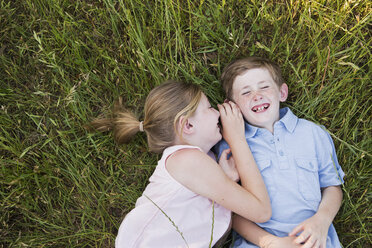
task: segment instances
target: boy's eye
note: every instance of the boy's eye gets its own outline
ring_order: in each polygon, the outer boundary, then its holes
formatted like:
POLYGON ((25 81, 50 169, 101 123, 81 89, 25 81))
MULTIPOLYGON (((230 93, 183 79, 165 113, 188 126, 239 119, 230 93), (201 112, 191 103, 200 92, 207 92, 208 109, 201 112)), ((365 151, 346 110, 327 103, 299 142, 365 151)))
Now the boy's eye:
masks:
POLYGON ((242 95, 245 95, 250 94, 250 91, 245 91, 247 92, 243 92, 242 95))
POLYGON ((265 86, 261 87, 261 89, 266 89, 270 87, 268 86, 265 86))

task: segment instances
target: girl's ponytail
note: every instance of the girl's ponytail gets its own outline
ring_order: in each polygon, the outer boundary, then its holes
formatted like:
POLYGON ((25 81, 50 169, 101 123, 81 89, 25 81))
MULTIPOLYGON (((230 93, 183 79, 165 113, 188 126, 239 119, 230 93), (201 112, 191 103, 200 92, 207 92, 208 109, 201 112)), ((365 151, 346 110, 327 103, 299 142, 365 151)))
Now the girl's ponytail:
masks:
POLYGON ((113 109, 112 116, 109 118, 96 119, 90 122, 85 128, 90 131, 100 131, 104 132, 113 130, 114 140, 119 144, 128 143, 135 134, 140 131, 143 131, 143 122, 140 122, 133 112, 128 110, 123 107, 121 99, 119 99, 115 104, 113 109))
POLYGON ((200 87, 194 84, 172 81, 168 81, 152 89, 146 99, 144 110, 144 119, 141 123, 133 112, 123 108, 121 99, 115 104, 111 118, 99 119, 93 120, 90 124, 85 127, 89 130, 106 131, 113 130, 115 141, 119 144, 128 143, 133 136, 139 131, 146 131, 149 150, 160 154, 167 147, 174 145, 176 137, 176 129, 180 117, 184 116, 188 118, 193 114, 197 107, 202 95, 200 87))

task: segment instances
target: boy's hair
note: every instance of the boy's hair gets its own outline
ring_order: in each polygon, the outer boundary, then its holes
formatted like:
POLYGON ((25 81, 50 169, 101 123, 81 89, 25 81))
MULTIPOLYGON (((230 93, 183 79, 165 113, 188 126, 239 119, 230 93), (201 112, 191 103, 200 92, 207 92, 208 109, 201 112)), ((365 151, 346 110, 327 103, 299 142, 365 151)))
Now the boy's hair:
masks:
MULTIPOLYGON (((147 133, 147 138, 150 151, 161 153, 166 148, 174 144, 175 139, 175 135, 177 131, 177 124, 181 116, 186 116, 184 123, 195 112, 200 101, 202 94, 200 87, 194 84, 172 81, 168 81, 151 90, 146 99, 144 110, 143 131, 147 133)), ((122 107, 121 99, 114 106, 113 112, 111 118, 97 119, 89 123, 86 128, 90 130, 104 131, 113 130, 115 141, 119 144, 128 143, 133 136, 140 130, 140 122, 133 112, 122 107)))
POLYGON ((264 58, 258 57, 248 57, 240 59, 236 60, 227 65, 224 69, 221 76, 221 80, 222 86, 225 92, 228 99, 232 101, 232 89, 234 81, 237 76, 241 75, 248 70, 258 68, 266 68, 275 82, 279 87, 284 83, 281 72, 280 67, 274 62, 264 58))

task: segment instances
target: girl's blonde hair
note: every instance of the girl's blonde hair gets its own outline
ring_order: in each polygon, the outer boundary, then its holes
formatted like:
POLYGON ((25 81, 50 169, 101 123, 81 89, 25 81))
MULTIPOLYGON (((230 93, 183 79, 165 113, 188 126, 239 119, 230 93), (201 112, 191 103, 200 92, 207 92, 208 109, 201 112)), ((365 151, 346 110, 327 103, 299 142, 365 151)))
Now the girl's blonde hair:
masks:
MULTIPOLYGON (((177 131, 177 124, 181 116, 185 116, 182 126, 189 117, 193 115, 200 101, 202 94, 202 90, 195 84, 172 81, 168 81, 152 89, 146 99, 144 110, 143 131, 147 134, 147 138, 150 151, 161 153, 166 148, 174 144, 177 131)), ((124 108, 120 99, 114 106, 113 112, 111 118, 99 119, 94 120, 87 125, 88 129, 92 130, 103 131, 113 130, 115 141, 119 144, 128 143, 135 134, 140 131, 140 122, 134 113, 124 108)))

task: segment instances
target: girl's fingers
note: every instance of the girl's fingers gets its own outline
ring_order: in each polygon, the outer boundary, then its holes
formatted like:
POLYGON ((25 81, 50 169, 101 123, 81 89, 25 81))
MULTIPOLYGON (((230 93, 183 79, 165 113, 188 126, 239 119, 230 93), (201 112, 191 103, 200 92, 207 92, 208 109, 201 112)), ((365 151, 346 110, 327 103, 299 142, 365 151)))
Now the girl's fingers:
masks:
POLYGON ((220 105, 222 104, 218 104, 217 106, 220 113, 220 115, 224 115, 225 117, 226 113, 226 110, 224 106, 222 105, 224 104, 220 105))
POLYGON ((230 101, 226 103, 223 103, 223 105, 226 111, 226 113, 233 113, 233 114, 237 112, 236 109, 236 104, 231 101, 230 101))
POLYGON ((235 114, 237 113, 236 108, 236 104, 234 102, 230 101, 229 103, 232 113, 235 114))
POLYGON ((230 106, 230 102, 226 103, 223 104, 226 110, 227 111, 231 111, 232 109, 231 104, 230 106))
POLYGON ((240 109, 238 105, 231 101, 229 103, 231 107, 233 113, 236 114, 241 113, 240 109))
POLYGON ((237 104, 236 106, 236 104, 232 102, 233 106, 232 104, 234 114, 239 114, 241 112, 238 106, 237 104))
POLYGON ((230 148, 223 150, 220 156, 220 160, 223 159, 223 160, 227 160, 227 158, 228 154, 232 151, 231 150, 230 148))
POLYGON ((229 117, 236 116, 241 119, 242 117, 242 116, 241 112, 239 108, 234 102, 230 101, 229 102, 217 105, 220 113, 222 117, 229 117))
POLYGON ((224 104, 218 104, 217 106, 219 110, 221 118, 225 118, 229 113, 230 112, 226 105, 226 103, 222 103, 224 104))

